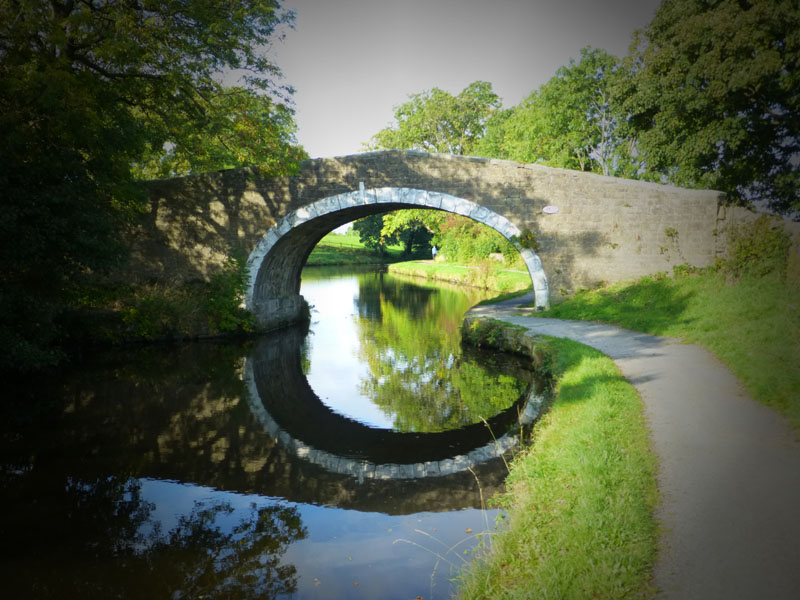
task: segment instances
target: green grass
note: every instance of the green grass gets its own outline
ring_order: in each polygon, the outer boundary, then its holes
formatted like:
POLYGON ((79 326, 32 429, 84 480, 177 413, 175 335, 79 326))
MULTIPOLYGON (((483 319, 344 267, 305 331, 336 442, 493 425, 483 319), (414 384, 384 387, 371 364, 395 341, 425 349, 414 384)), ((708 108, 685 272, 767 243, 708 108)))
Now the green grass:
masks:
POLYGON ((393 264, 389 268, 389 272, 399 274, 449 282, 454 284, 470 286, 506 293, 527 289, 532 284, 528 272, 521 272, 505 269, 488 261, 484 261, 473 266, 462 266, 439 262, 421 261, 407 261, 393 264))
POLYGON ((349 232, 346 234, 329 233, 319 242, 308 258, 306 265, 311 266, 343 265, 356 264, 383 264, 402 260, 402 253, 403 249, 401 245, 390 246, 385 254, 381 254, 364 246, 357 234, 349 232))
POLYGON ((460 577, 460 598, 612 599, 637 598, 651 594, 649 580, 657 549, 657 530, 652 516, 658 498, 655 480, 655 459, 649 448, 648 434, 643 420, 642 403, 636 391, 620 374, 614 363, 600 352, 567 339, 546 338, 557 382, 553 404, 534 429, 534 444, 522 452, 512 463, 506 489, 498 501, 506 511, 508 523, 490 537, 460 577))
POLYGON ((779 411, 800 432, 800 294, 799 285, 774 273, 759 278, 747 277, 733 283, 721 272, 706 272, 695 275, 675 277, 646 277, 634 283, 581 292, 537 316, 599 321, 649 333, 677 337, 708 349, 730 368, 756 400, 779 411))

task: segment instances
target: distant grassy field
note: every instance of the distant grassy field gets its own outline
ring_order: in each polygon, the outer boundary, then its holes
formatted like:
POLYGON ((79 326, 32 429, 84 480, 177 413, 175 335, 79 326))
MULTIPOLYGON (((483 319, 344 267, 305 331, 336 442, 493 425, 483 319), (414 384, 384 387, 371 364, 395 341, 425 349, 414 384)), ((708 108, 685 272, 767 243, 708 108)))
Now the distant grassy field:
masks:
POLYGON ((723 272, 704 272, 673 277, 646 277, 634 283, 581 292, 537 316, 599 321, 649 333, 676 337, 707 348, 732 370, 756 400, 779 411, 800 433, 800 286, 797 281, 774 272, 762 277, 745 277, 735 281, 723 272))
POLYGON ((308 266, 346 265, 351 264, 383 264, 402 260, 402 245, 389 246, 386 254, 381 254, 364 246, 359 239, 358 234, 351 230, 346 234, 329 233, 321 240, 312 252, 307 261, 308 266))
POLYGON ((494 264, 490 261, 485 261, 474 266, 461 266, 444 263, 425 261, 407 261, 393 264, 389 268, 389 272, 435 280, 440 280, 457 284, 481 288, 503 293, 513 292, 526 289, 532 284, 528 273, 505 269, 501 266, 494 264))

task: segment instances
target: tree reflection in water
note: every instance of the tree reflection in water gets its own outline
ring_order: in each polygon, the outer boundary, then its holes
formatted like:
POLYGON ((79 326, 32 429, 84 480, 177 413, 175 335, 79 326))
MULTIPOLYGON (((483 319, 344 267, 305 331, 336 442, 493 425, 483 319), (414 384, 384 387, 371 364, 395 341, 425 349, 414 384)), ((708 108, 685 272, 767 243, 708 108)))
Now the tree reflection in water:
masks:
MULTIPOLYGON (((372 273, 359 275, 358 316, 357 324, 361 341, 360 358, 369 365, 370 374, 361 382, 361 393, 369 398, 394 420, 394 430, 408 432, 436 432, 454 429, 489 418, 512 405, 526 389, 527 380, 500 373, 488 355, 482 354, 479 360, 460 346, 460 327, 464 313, 481 297, 465 294, 462 289, 449 289, 441 284, 427 289, 418 279, 409 282, 401 277, 372 273)), ((510 357, 503 357, 507 367, 510 357)))
MULTIPOLYGON (((33 529, 28 519, 13 520, 4 529, 6 550, 4 586, 10 597, 63 598, 273 598, 296 591, 297 577, 295 566, 281 564, 281 557, 292 542, 305 538, 307 533, 296 508, 272 504, 260 507, 253 502, 243 515, 228 502, 216 500, 195 500, 190 512, 179 517, 176 524, 164 533, 161 521, 152 518, 156 505, 143 499, 141 480, 116 476, 90 482, 71 480, 50 487, 52 492, 61 492, 57 498, 50 497, 47 509, 58 514, 48 514, 48 529, 33 529)), ((30 473, 23 476, 16 487, 22 495, 30 473)))
POLYGON ((272 450, 269 436, 255 426, 245 403, 240 402, 242 386, 239 371, 246 345, 193 345, 108 352, 73 372, 20 386, 0 408, 0 567, 4 598, 270 598, 294 591, 298 584, 294 566, 280 564, 289 544, 307 537, 298 509, 265 498, 245 509, 226 500, 242 496, 213 491, 217 489, 246 490, 255 484, 246 467, 272 450), (190 482, 210 487, 164 483, 160 494, 148 493, 146 482, 190 482), (190 492, 193 501, 177 502, 181 490, 190 492))
MULTIPOLYGON (((385 592, 371 597, 414 597, 427 588, 432 570, 414 548, 392 543, 404 526, 403 537, 412 537, 417 528, 449 533, 448 543, 454 543, 484 518, 480 511, 460 510, 481 505, 481 490, 488 495, 503 484, 503 464, 479 464, 480 490, 470 472, 435 478, 363 482, 311 463, 287 450, 266 430, 251 409, 241 377, 246 357, 253 354, 247 344, 186 344, 107 350, 69 370, 8 391, 0 408, 0 574, 4 598, 262 598, 318 593, 312 577, 324 578, 337 597, 364 593, 370 585, 385 592), (343 553, 360 553, 371 569, 368 573, 343 553), (362 581, 358 590, 350 587, 356 576, 362 581), (386 556, 384 564, 373 564, 376 556, 386 556)), ((372 361, 369 377, 381 406, 396 413, 400 425, 423 432, 498 412, 493 405, 471 400, 471 390, 488 389, 490 398, 505 395, 499 373, 515 374, 514 367, 499 371, 476 369, 457 344, 462 311, 477 299, 446 291, 405 289, 401 281, 378 287, 376 275, 365 275, 357 320, 361 337, 370 337, 382 350, 364 352, 372 361), (411 331, 403 321, 428 312, 436 322, 411 331), (416 383, 390 370, 408 364, 423 376, 416 383), (364 321, 365 311, 379 317, 376 325, 364 321), (411 405, 408 389, 422 390, 411 405), (430 419, 425 413, 432 405, 439 413, 430 419)), ((285 360, 299 358, 299 364, 277 362, 281 372, 268 374, 278 384, 308 370, 304 331, 294 331, 289 353, 279 340, 271 341, 285 360)), ((284 389, 281 401, 297 413, 297 387, 284 389)), ((509 394, 509 405, 520 394, 509 394)), ((439 572, 444 586, 448 573, 439 572)))

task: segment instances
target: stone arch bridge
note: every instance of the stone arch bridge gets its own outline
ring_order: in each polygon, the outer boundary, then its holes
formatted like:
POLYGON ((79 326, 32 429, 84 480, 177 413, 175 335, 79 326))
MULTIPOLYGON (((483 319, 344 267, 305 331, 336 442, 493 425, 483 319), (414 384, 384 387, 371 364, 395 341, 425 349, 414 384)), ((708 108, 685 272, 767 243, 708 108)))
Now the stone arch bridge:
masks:
POLYGON ((537 250, 518 247, 531 275, 537 306, 545 307, 554 297, 600 283, 631 279, 685 262, 697 266, 711 265, 720 252, 717 228, 726 217, 720 192, 691 190, 516 162, 409 151, 380 151, 341 157, 303 161, 295 176, 262 177, 256 169, 244 168, 149 182, 150 200, 142 225, 131 234, 132 260, 127 276, 132 280, 187 281, 210 278, 232 254, 248 257, 250 281, 246 304, 264 328, 276 328, 298 320, 303 311, 303 300, 299 294, 300 272, 309 254, 323 236, 340 225, 368 215, 403 208, 428 208, 461 214, 492 227, 511 240, 527 229, 538 237, 537 250))

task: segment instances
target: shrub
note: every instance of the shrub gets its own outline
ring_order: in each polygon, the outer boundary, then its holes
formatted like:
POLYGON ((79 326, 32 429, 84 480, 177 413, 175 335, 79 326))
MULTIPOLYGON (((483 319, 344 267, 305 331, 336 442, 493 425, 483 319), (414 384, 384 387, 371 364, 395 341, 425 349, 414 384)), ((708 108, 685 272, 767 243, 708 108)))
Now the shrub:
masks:
POLYGON ((209 284, 205 305, 205 310, 210 331, 214 333, 242 330, 249 332, 254 330, 253 316, 245 310, 243 305, 248 283, 244 259, 229 257, 223 271, 213 276, 209 284))
POLYGON ((116 337, 129 338, 140 338, 148 340, 178 338, 233 332, 250 332, 254 330, 253 316, 244 309, 243 302, 247 285, 247 277, 243 260, 229 258, 222 271, 214 275, 209 282, 195 282, 179 285, 169 285, 154 283, 131 287, 118 287, 119 295, 112 303, 120 312, 124 330, 116 337))
POLYGON ((724 264, 725 269, 734 277, 738 279, 746 275, 759 277, 774 271, 785 276, 788 257, 788 253, 791 243, 789 234, 770 215, 761 215, 754 222, 738 226, 732 226, 727 229, 728 239, 728 256, 724 264))
POLYGON ((507 263, 513 263, 518 256, 518 252, 509 241, 496 231, 485 225, 457 215, 449 215, 440 226, 440 230, 433 240, 439 247, 442 255, 452 262, 467 263, 489 258, 489 254, 502 253, 507 263))

